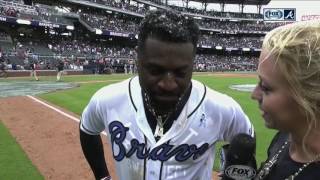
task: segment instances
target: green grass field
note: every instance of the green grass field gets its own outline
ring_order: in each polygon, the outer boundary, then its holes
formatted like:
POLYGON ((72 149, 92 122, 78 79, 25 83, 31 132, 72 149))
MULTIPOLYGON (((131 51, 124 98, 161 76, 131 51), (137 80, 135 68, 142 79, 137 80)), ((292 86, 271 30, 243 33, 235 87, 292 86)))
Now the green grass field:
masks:
MULTIPOLYGON (((229 85, 234 84, 255 84, 258 80, 255 78, 234 78, 228 77, 208 76, 204 76, 195 74, 194 78, 204 83, 211 88, 229 95, 235 99, 240 104, 251 120, 255 128, 257 139, 257 150, 256 154, 258 165, 266 158, 266 150, 275 132, 265 128, 262 118, 258 109, 257 103, 250 98, 250 93, 246 92, 241 92, 229 89, 229 85)), ((77 114, 80 115, 82 111, 95 91, 104 86, 130 77, 123 75, 106 75, 102 76, 98 75, 92 75, 90 76, 67 76, 63 77, 63 81, 68 82, 79 82, 92 81, 92 83, 81 83, 79 87, 72 89, 38 95, 42 98, 77 114), (95 81, 105 81, 103 82, 93 82, 95 81)), ((41 77, 41 80, 45 80, 54 81, 56 77, 41 77)), ((14 160, 12 161, 6 161, 12 166, 21 166, 21 164, 16 164, 14 160)), ((19 80, 28 80, 31 78, 19 78, 19 80)), ((1 161, 3 155, 1 152, 0 157, 1 161)), ((3 169, 2 165, 0 160, 0 168, 3 169)), ((214 168, 215 169, 219 168, 218 167, 217 163, 214 168)), ((9 139, 13 137, 8 136, 4 136, 9 139)), ((2 148, 0 143, 0 153, 2 148)), ((31 163, 26 162, 26 166, 31 163)), ((36 180, 40 178, 32 178, 36 180)), ((1 169, 0 171, 0 178, 1 177, 1 169)), ((21 153, 24 153, 20 150, 21 153)))
POLYGON ((38 170, 33 166, 31 162, 23 151, 20 146, 16 141, 10 134, 0 120, 0 179, 5 180, 22 180, 20 179, 29 180, 40 180, 44 179, 38 170))

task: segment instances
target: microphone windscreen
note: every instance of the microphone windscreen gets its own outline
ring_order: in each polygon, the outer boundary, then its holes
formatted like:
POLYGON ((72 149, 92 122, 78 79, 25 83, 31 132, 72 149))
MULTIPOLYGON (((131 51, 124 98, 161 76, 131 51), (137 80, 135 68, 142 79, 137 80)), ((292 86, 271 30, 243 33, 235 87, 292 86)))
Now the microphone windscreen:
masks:
POLYGON ((242 134, 237 134, 231 141, 230 143, 228 152, 226 158, 227 158, 227 162, 234 164, 234 163, 241 164, 245 164, 251 160, 255 153, 256 145, 255 139, 249 135, 248 134, 240 133, 242 134))
POLYGON ((231 180, 236 179, 234 180, 243 179, 251 179, 255 176, 257 167, 255 157, 256 143, 254 138, 247 134, 240 133, 233 137, 229 145, 223 147, 223 153, 225 157, 222 169, 224 173, 222 177, 222 180, 231 180))

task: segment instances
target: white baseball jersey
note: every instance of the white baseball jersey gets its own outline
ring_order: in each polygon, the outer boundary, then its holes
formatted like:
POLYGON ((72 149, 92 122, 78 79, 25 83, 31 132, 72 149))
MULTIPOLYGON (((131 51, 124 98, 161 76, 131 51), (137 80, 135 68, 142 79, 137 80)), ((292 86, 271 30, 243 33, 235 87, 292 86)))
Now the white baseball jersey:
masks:
POLYGON ((99 90, 92 98, 83 113, 80 127, 82 131, 92 135, 97 135, 104 130, 108 134, 107 139, 112 146, 113 156, 115 160, 117 175, 122 180, 168 180, 172 179, 179 180, 211 180, 213 163, 215 154, 215 143, 218 141, 229 141, 236 133, 245 133, 253 135, 253 128, 248 118, 244 113, 239 105, 232 98, 208 88, 198 81, 192 80, 192 88, 190 96, 179 116, 174 122, 172 126, 157 143, 146 118, 143 102, 141 90, 138 76, 125 81, 107 86, 99 90))

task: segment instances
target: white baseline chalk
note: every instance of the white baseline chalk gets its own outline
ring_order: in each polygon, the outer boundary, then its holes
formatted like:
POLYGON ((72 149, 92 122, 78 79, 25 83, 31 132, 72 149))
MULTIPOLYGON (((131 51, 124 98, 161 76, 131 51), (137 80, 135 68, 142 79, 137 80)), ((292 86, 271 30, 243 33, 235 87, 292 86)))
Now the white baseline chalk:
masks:
MULTIPOLYGON (((47 103, 40 100, 32 96, 28 95, 26 96, 37 102, 57 112, 64 116, 69 118, 70 119, 71 119, 79 123, 80 121, 80 119, 71 115, 68 114, 48 104, 47 103)), ((101 133, 104 135, 106 135, 106 133, 104 132, 101 133)))

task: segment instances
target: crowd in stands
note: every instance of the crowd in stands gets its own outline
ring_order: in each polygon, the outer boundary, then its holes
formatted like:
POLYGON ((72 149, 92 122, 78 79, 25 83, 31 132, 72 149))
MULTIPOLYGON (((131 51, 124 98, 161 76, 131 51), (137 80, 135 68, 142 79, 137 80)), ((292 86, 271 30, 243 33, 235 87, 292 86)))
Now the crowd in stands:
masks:
POLYGON ((185 8, 187 7, 181 7, 173 5, 167 5, 160 0, 147 0, 147 1, 164 6, 168 6, 169 8, 184 12, 201 15, 203 15, 215 17, 235 18, 240 18, 257 19, 261 19, 263 18, 262 14, 254 13, 240 13, 226 12, 222 12, 211 10, 206 10, 202 9, 202 10, 191 7, 185 8))
MULTIPOLYGON (((48 56, 44 56, 32 53, 33 49, 25 48, 25 53, 20 60, 20 64, 14 61, 8 64, 8 69, 28 69, 28 63, 34 63, 38 64, 38 69, 55 69, 58 60, 63 59, 65 63, 65 69, 80 70, 89 69, 93 73, 119 72, 132 73, 136 72, 135 60, 136 56, 134 48, 122 47, 117 48, 113 47, 108 47, 106 48, 97 48, 95 54, 100 54, 100 56, 96 56, 96 58, 89 58, 85 56, 75 54, 69 55, 56 54, 50 57, 48 56)), ((194 66, 194 71, 208 71, 212 72, 217 71, 255 71, 257 68, 258 58, 251 56, 217 55, 212 54, 197 54, 195 59, 194 66)), ((78 49, 79 48, 78 44, 72 44, 71 46, 64 44, 65 51, 69 51, 74 48, 78 49)), ((15 48, 18 52, 23 45, 19 44, 15 48)), ((52 47, 54 49, 64 45, 57 45, 52 47)), ((10 60, 10 57, 4 58, 10 60)))
MULTIPOLYGON (((160 0, 144 0, 158 5, 165 6, 168 8, 174 9, 182 12, 195 14, 216 17, 234 18, 238 18, 257 19, 263 19, 263 15, 262 14, 254 13, 246 13, 226 12, 222 12, 211 10, 202 10, 190 7, 186 8, 187 7, 181 7, 173 5, 168 5, 164 3, 160 0)), ((119 8, 124 7, 125 1, 121 1, 121 3, 116 3, 115 1, 111 0, 110 3, 100 3, 113 7, 117 7, 119 8)), ((90 0, 93 2, 104 2, 106 1, 100 0, 90 0)))
POLYGON ((262 39, 259 37, 244 37, 230 36, 206 35, 202 35, 199 40, 199 45, 204 46, 209 46, 213 47, 218 46, 226 47, 243 48, 257 48, 257 49, 261 48, 262 44, 262 39))
POLYGON ((0 9, 0 15, 15 17, 17 17, 17 15, 19 12, 15 10, 15 9, 11 7, 7 7, 1 6, 0 9))
MULTIPOLYGON (((220 12, 212 10, 207 10, 207 11, 189 7, 190 8, 181 7, 170 5, 166 7, 169 8, 177 10, 183 12, 187 12, 189 13, 216 17, 237 18, 262 19, 263 15, 262 14, 254 13, 245 13, 225 12, 220 12)), ((140 14, 144 14, 147 10, 144 6, 140 7, 128 3, 131 1, 127 0, 116 1, 114 0, 89 0, 92 2, 97 3, 116 8, 130 11, 135 12, 140 14)), ((167 5, 158 0, 146 0, 163 6, 167 5)))
MULTIPOLYGON (((4 51, 1 49, 2 42, 0 42, 1 56, 6 59, 12 61, 8 65, 8 69, 21 70, 28 69, 31 62, 37 64, 38 69, 55 69, 56 65, 60 59, 64 59, 65 65, 65 69, 82 70, 85 65, 88 68, 95 69, 100 68, 99 72, 101 72, 101 63, 113 69, 119 69, 119 66, 123 68, 126 61, 133 61, 136 56, 134 48, 124 47, 116 47, 114 46, 110 47, 97 43, 89 43, 84 41, 67 39, 65 40, 53 41, 45 46, 45 43, 40 44, 40 42, 30 40, 28 41, 25 39, 18 39, 14 38, 15 43, 11 48, 4 51), (51 51, 51 54, 41 51, 39 47, 44 48, 47 46, 47 49, 51 51), (100 61, 104 61, 103 63, 100 61)), ((94 71, 98 73, 98 70, 94 71)))
POLYGON ((207 71, 211 72, 218 71, 256 71, 258 63, 258 57, 250 56, 233 56, 227 55, 229 56, 219 55, 215 55, 209 54, 211 55, 203 54, 197 54, 196 57, 194 64, 194 70, 197 71, 207 71))
MULTIPOLYGON (((99 57, 103 56, 118 57, 132 59, 136 56, 134 48, 122 48, 108 45, 94 41, 92 42, 88 40, 81 39, 77 39, 70 37, 66 37, 62 38, 52 38, 45 41, 33 41, 29 39, 24 40, 20 38, 21 39, 14 39, 15 45, 6 52, 13 54, 16 52, 22 51, 28 54, 53 55, 72 56, 70 55, 78 56, 82 56, 99 57)), ((209 48, 215 48, 216 46, 238 48, 253 48, 257 49, 261 48, 262 42, 262 37, 255 37, 233 36, 209 35, 202 35, 197 43, 201 47, 208 48, 208 46, 212 46, 209 48)), ((1 39, 1 34, 7 38, 7 34, 0 33, 0 41, 1 39)), ((23 54, 22 52, 17 54, 23 54)))
MULTIPOLYGON (((6 6, 1 6, 0 10, 0 14, 8 16, 19 17, 24 17, 25 19, 47 21, 58 23, 58 22, 66 24, 70 23, 64 18, 55 15, 54 9, 47 8, 39 5, 31 6, 0 0, 0 4, 4 4, 6 6)), ((79 13, 82 19, 94 28, 103 29, 121 32, 136 32, 136 26, 137 22, 132 18, 123 19, 118 17, 117 15, 99 15, 91 13, 79 13)), ((262 21, 243 21, 237 22, 223 21, 208 19, 202 19, 197 21, 202 28, 228 31, 269 31, 274 28, 283 24, 281 23, 265 23, 262 21)), ((119 1, 111 0, 90 0, 93 2, 102 4, 122 9, 132 10, 133 8, 135 13, 136 12, 144 14, 147 9, 143 6, 139 7, 131 4, 127 1, 123 0, 119 1)), ((251 16, 252 14, 231 13, 217 12, 213 12, 217 14, 214 16, 224 17, 224 14, 236 14, 240 16, 244 15, 251 16)), ((197 13, 203 12, 204 13, 209 13, 205 11, 188 8, 188 10, 185 8, 180 8, 179 11, 191 11, 197 13)))
POLYGON ((203 10, 201 10, 194 8, 188 8, 175 6, 171 6, 169 7, 183 12, 187 12, 189 13, 203 15, 215 17, 235 18, 240 18, 257 19, 261 19, 263 18, 262 14, 252 13, 244 13, 226 12, 220 12, 212 10, 206 10, 208 11, 203 10))
MULTIPOLYGON (((135 49, 127 47, 116 47, 110 44, 109 45, 77 39, 64 38, 56 40, 49 40, 41 42, 36 42, 31 40, 25 41, 15 40, 11 50, 5 50, 1 53, 8 58, 14 56, 19 57, 21 65, 18 69, 23 69, 29 63, 33 61, 38 63, 40 69, 54 69, 56 62, 60 59, 64 60, 66 69, 82 69, 85 67, 94 67, 94 73, 103 73, 111 69, 116 72, 123 70, 123 72, 135 72, 135 66, 134 61, 136 57, 135 49)), ((197 54, 194 66, 194 71, 252 71, 257 69, 257 57, 237 56, 226 56, 210 54, 211 55, 197 54)), ((104 14, 79 12, 80 18, 91 27, 103 30, 124 33, 136 33, 139 21, 136 17, 113 14, 104 14)), ((212 34, 208 35, 203 34, 199 40, 199 45, 204 46, 216 46, 242 48, 261 48, 262 41, 260 36, 252 37, 237 36, 226 33, 217 35, 212 34)), ((198 22, 202 28, 211 29, 222 31, 268 31, 280 25, 279 23, 267 24, 262 22, 244 21, 239 22, 201 19, 198 22)), ((54 12, 39 6, 33 6, 17 5, 18 2, 13 2, 7 1, 6 6, 0 6, 0 15, 16 17, 26 16, 27 12, 31 19, 37 18, 46 21, 61 22, 61 20, 54 16, 54 12)), ((117 1, 113 0, 89 0, 95 3, 99 3, 124 10, 128 10, 142 14, 146 13, 146 6, 136 6, 131 4, 126 0, 117 1)), ((213 16, 232 17, 242 17, 259 18, 257 14, 224 13, 211 11, 206 12, 194 9, 180 9, 180 11, 213 16)), ((7 34, 0 32, 0 41, 8 37, 7 34)), ((11 66, 13 70, 13 64, 18 61, 12 60, 11 66)))
POLYGON ((33 17, 37 17, 38 16, 38 12, 37 12, 35 7, 33 6, 25 5, 20 2, 10 1, 6 1, 0 0, 0 14, 2 15, 14 17, 20 18, 29 19, 33 17))
POLYGON ((83 20, 92 27, 95 28, 97 28, 103 30, 107 30, 115 32, 126 33, 133 33, 137 32, 137 21, 136 23, 134 19, 127 19, 117 18, 117 16, 106 15, 106 16, 82 13, 80 17, 83 20))
POLYGON ((52 44, 48 44, 48 47, 53 53, 68 56, 74 55, 75 56, 79 56, 94 55, 97 57, 105 56, 113 58, 117 57, 118 58, 124 58, 131 59, 135 57, 135 52, 133 48, 123 47, 107 47, 104 45, 96 43, 89 43, 84 41, 76 40, 62 40, 64 41, 54 42, 52 44))
MULTIPOLYGON (((106 30, 115 32, 126 33, 137 33, 138 23, 136 19, 132 18, 119 18, 115 15, 104 15, 106 16, 83 13, 80 18, 86 23, 93 28, 97 28, 102 30, 106 30)), ((245 32, 254 31, 264 32, 269 31, 278 26, 283 25, 282 23, 267 23, 269 24, 263 23, 241 22, 219 21, 199 21, 199 25, 203 28, 217 30, 225 34, 227 34, 239 31, 245 32)), ((232 39, 228 38, 224 38, 221 40, 214 41, 216 45, 229 45, 233 46, 233 43, 230 44, 228 41, 237 40, 237 46, 240 42, 241 47, 244 43, 250 43, 246 46, 253 47, 261 47, 259 38, 245 38, 243 42, 237 38, 232 39)), ((217 39, 212 37, 211 39, 217 39)))
POLYGON ((140 7, 130 4, 130 0, 127 1, 125 0, 118 1, 114 0, 89 0, 92 2, 108 6, 120 9, 122 10, 134 12, 140 14, 145 14, 148 9, 147 10, 144 6, 140 7))
POLYGON ((269 31, 281 25, 283 25, 283 23, 272 23, 258 22, 260 23, 249 21, 244 21, 236 22, 230 21, 202 20, 198 20, 198 25, 199 23, 200 27, 208 29, 213 29, 220 30, 220 29, 231 32, 240 31, 269 31))
POLYGON ((22 4, 23 2, 23 0, 1 0, 4 1, 11 2, 18 3, 22 4))
POLYGON ((10 35, 5 32, 2 32, 0 29, 0 41, 3 42, 10 42, 11 40, 10 36, 8 36, 10 35))
POLYGON ((61 16, 54 14, 57 13, 54 9, 55 8, 45 8, 45 6, 41 6, 41 8, 39 4, 33 6, 25 5, 22 2, 18 1, 8 1, 0 0, 0 15, 14 17, 23 19, 28 20, 35 20, 47 22, 61 23, 64 24, 70 24, 70 21, 69 21, 61 16))
MULTIPOLYGON (((120 18, 116 15, 98 15, 90 13, 91 14, 85 13, 81 13, 80 18, 94 28, 103 29, 108 30, 129 33, 127 32, 135 33, 137 32, 137 28, 138 21, 134 18, 120 18)), ((262 31, 266 32, 271 30, 279 26, 284 24, 282 23, 272 23, 245 21, 235 22, 231 21, 227 21, 211 20, 206 19, 204 20, 196 20, 201 28, 209 29, 218 30, 226 32, 249 31, 262 31)))
MULTIPOLYGON (((76 39, 73 37, 50 38, 44 41, 36 41, 29 38, 23 38, 13 38, 14 44, 12 48, 4 53, 10 56, 16 56, 23 68, 30 60, 39 62, 41 69, 53 69, 57 60, 66 57, 71 69, 82 69, 78 65, 84 66, 99 67, 99 72, 107 67, 113 67, 110 69, 125 69, 125 64, 128 69, 130 67, 126 62, 135 60, 136 54, 134 48, 124 47, 115 47, 114 45, 103 42, 92 41, 83 39, 76 39), (45 59, 46 56, 50 56, 52 58, 45 59), (101 68, 101 64, 105 64, 104 68, 101 68), (106 62, 101 63, 101 59, 106 62)), ((248 71, 255 70, 257 61, 256 58, 250 58, 243 56, 229 56, 203 55, 199 54, 196 58, 195 67, 195 71, 217 71, 221 70, 230 71, 244 70, 248 71)), ((242 37, 232 36, 210 35, 203 35, 199 40, 199 46, 216 46, 245 48, 260 48, 262 43, 261 39, 256 37, 242 37)), ((0 37, 3 36, 8 36, 8 34, 2 32, 0 37)))
MULTIPOLYGON (((256 71, 258 63, 258 57, 250 56, 227 56, 223 55, 203 54, 197 54, 194 63, 194 71, 201 72, 206 72, 229 71, 256 71)), ((87 62, 84 64, 90 64, 95 65, 98 69, 94 72, 100 73, 106 71, 106 69, 111 68, 112 70, 117 72, 132 73, 136 72, 136 67, 134 59, 126 59, 122 60, 118 58, 114 59, 115 58, 105 57, 95 61, 87 62)))

